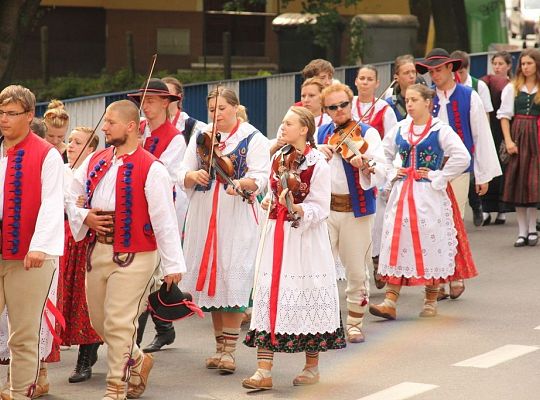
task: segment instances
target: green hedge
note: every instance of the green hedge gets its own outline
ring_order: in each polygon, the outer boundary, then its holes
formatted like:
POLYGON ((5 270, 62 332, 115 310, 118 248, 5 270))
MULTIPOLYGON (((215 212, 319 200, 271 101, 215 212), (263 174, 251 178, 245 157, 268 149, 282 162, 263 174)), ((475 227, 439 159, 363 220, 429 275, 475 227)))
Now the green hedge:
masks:
MULTIPOLYGON (((98 76, 90 77, 83 77, 73 74, 63 77, 59 77, 51 78, 47 86, 41 79, 25 80, 18 83, 32 90, 36 96, 37 102, 48 101, 52 99, 66 99, 104 93, 123 91, 139 88, 146 78, 145 76, 138 74, 131 76, 128 71, 125 69, 113 74, 102 73, 98 76)), ((200 71, 180 70, 175 73, 167 71, 159 71, 154 73, 152 77, 158 77, 173 76, 177 78, 184 84, 218 80, 223 80, 223 71, 210 71, 206 72, 200 71)), ((233 72, 233 79, 255 75, 252 74, 233 72)), ((270 75, 265 71, 259 71, 258 75, 270 75)))

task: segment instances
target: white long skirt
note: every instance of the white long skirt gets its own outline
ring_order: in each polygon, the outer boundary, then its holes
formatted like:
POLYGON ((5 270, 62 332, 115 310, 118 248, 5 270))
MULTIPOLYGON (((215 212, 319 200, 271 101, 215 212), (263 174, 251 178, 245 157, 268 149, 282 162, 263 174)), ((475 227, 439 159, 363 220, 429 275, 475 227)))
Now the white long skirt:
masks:
MULTIPOLYGON (((275 333, 284 334, 300 334, 334 332, 340 327, 339 303, 338 290, 336 282, 335 264, 332 254, 326 222, 319 223, 303 231, 301 225, 298 229, 290 227, 290 222, 285 222, 284 231, 284 245, 280 279, 275 333)), ((270 332, 270 320, 269 316, 274 244, 275 220, 269 220, 256 285, 250 329, 270 332)))
POLYGON ((195 303, 202 307, 248 307, 253 281, 253 275, 258 239, 258 220, 261 214, 258 202, 251 204, 243 201, 241 197, 226 194, 222 184, 219 184, 219 196, 217 206, 217 259, 216 292, 214 297, 208 296, 208 287, 210 278, 213 255, 213 251, 210 252, 207 274, 202 291, 196 291, 196 287, 201 260, 203 256, 212 209, 214 190, 214 183, 210 190, 205 192, 196 191, 192 194, 186 218, 184 244, 183 250, 187 267, 187 272, 182 279, 181 287, 192 294, 195 303))
POLYGON ((454 225, 451 203, 446 191, 432 189, 429 182, 414 182, 412 186, 417 213, 419 234, 425 272, 423 276, 418 275, 416 262, 412 239, 410 215, 407 199, 405 195, 401 231, 401 235, 396 266, 389 265, 395 220, 399 197, 404 183, 400 181, 395 184, 389 198, 384 218, 379 266, 379 273, 383 275, 410 278, 443 279, 454 274, 457 243, 457 232, 454 225))

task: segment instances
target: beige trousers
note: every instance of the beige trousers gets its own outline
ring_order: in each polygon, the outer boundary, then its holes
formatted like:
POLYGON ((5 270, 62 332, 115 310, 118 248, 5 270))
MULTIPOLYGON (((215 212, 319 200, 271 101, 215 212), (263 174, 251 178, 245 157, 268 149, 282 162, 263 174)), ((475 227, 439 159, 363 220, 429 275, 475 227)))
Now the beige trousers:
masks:
POLYGON ((10 350, 10 395, 15 400, 31 398, 27 396, 30 387, 36 383, 39 371, 39 345, 42 316, 55 270, 55 259, 45 260, 42 267, 25 270, 22 261, 16 260, 4 260, 0 255, 0 314, 6 305, 8 309, 9 335, 8 345, 10 350))
POLYGON ((462 219, 464 219, 466 206, 468 202, 468 197, 470 182, 470 173, 467 172, 459 176, 450 182, 452 188, 454 192, 455 197, 458 204, 462 219))
POLYGON ((135 342, 139 316, 146 306, 146 302, 153 280, 152 276, 157 262, 157 251, 136 253, 133 261, 128 267, 121 267, 113 262, 113 246, 97 242, 91 256, 91 270, 87 273, 86 284, 89 315, 92 326, 108 346, 107 354, 108 368, 107 383, 121 384, 129 379, 128 363, 130 359, 137 360, 142 356, 141 350, 137 347, 135 342))
POLYGON ((368 265, 371 261, 371 234, 373 222, 373 215, 355 218, 353 212, 342 212, 330 211, 330 215, 328 221, 329 232, 333 255, 335 259, 339 257, 345 268, 345 273, 347 281, 346 293, 347 305, 348 310, 358 313, 364 313, 367 307, 367 301, 369 300, 369 278, 368 265), (366 304, 362 305, 365 300, 366 304))

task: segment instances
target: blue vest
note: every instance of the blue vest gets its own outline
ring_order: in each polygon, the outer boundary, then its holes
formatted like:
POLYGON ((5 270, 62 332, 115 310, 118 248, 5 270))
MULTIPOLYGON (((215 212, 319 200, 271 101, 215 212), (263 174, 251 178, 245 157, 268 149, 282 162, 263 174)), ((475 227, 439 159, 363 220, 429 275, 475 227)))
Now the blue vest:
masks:
POLYGON ((406 113, 402 115, 397 107, 397 106, 392 97, 388 97, 385 101, 389 104, 392 109, 393 110, 398 122, 404 119, 407 115, 406 113))
MULTIPOLYGON (((444 152, 439 143, 439 130, 428 133, 430 135, 415 147, 415 170, 423 166, 432 170, 440 170, 444 161, 444 152)), ((397 133, 395 141, 402 161, 402 167, 407 168, 411 166, 411 145, 403 138, 399 129, 397 133)), ((419 181, 429 181, 426 179, 422 179, 419 181)))
MULTIPOLYGON (((360 217, 374 214, 376 210, 375 190, 373 188, 366 190, 362 189, 359 180, 359 169, 352 167, 347 161, 342 160, 344 170, 346 175, 349 192, 350 192, 353 211, 355 217, 360 217)), ((318 131, 318 143, 323 144, 327 138, 332 134, 335 128, 335 124, 331 123, 320 127, 318 131)), ((361 122, 360 125, 363 137, 370 127, 370 126, 361 122)))
MULTIPOLYGON (((471 95, 474 89, 460 84, 456 84, 456 88, 450 97, 447 107, 448 123, 460 137, 471 156, 471 162, 469 166, 464 172, 469 172, 473 171, 473 165, 474 143, 471 130, 470 119, 471 95)), ((440 109, 438 96, 434 96, 434 101, 433 116, 438 116, 440 109)))
MULTIPOLYGON (((246 161, 247 157, 249 143, 258 131, 255 131, 240 141, 235 149, 231 153, 226 154, 231 160, 234 166, 234 176, 230 179, 239 179, 243 177, 246 173, 248 169, 246 161)), ((208 191, 211 187, 211 181, 208 186, 196 185, 195 188, 196 191, 208 191)), ((224 185, 225 190, 228 185, 224 185)))

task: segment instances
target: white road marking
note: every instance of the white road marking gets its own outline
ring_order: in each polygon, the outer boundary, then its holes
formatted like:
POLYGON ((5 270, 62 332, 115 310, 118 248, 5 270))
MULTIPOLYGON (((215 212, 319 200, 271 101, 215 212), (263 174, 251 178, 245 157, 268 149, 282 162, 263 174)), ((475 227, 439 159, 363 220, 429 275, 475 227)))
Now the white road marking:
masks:
POLYGON ((539 346, 510 345, 506 345, 491 351, 455 364, 453 366, 483 368, 489 368, 532 352, 539 350, 539 346))
POLYGON ((437 385, 426 384, 410 382, 404 382, 399 384, 359 399, 357 400, 404 400, 426 392, 434 389, 438 387, 437 385))

